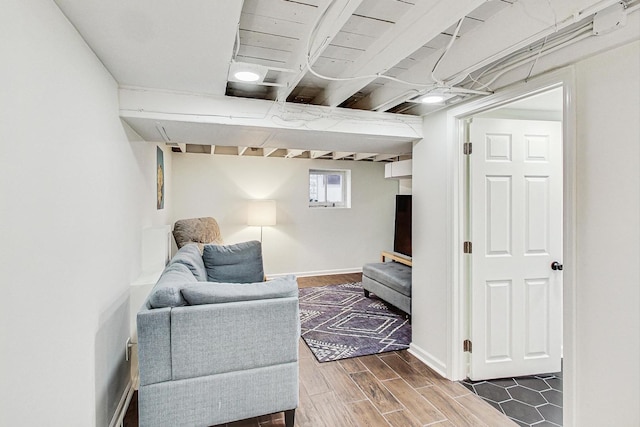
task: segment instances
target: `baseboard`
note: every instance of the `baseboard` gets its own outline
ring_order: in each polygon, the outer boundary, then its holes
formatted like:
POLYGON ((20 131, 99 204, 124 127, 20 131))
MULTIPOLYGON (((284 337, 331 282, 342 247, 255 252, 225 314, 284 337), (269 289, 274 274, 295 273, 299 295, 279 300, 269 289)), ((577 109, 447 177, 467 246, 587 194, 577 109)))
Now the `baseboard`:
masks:
POLYGON ((108 427, 122 427, 124 418, 128 409, 130 402, 134 392, 133 382, 134 381, 130 380, 124 390, 118 405, 110 423, 108 427))
POLYGON ((339 269, 331 270, 324 270, 303 272, 287 273, 268 274, 266 275, 268 279, 289 275, 293 275, 297 277, 324 276, 323 275, 347 274, 356 273, 362 273, 362 267, 358 268, 339 269))
POLYGON ((437 358, 433 356, 428 352, 415 345, 414 343, 411 343, 408 351, 413 355, 424 363, 443 377, 447 378, 446 377, 446 365, 441 361, 437 358))

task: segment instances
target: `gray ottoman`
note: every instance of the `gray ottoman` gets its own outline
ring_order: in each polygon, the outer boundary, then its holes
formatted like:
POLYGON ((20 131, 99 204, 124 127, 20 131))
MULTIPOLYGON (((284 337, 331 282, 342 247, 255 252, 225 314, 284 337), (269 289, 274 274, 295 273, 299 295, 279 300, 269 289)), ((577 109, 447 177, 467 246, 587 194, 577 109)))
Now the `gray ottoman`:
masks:
POLYGON ((410 315, 411 313, 411 272, 412 268, 398 262, 383 262, 379 263, 371 263, 363 265, 362 285, 364 289, 365 297, 369 297, 371 291, 381 299, 396 307, 410 315))

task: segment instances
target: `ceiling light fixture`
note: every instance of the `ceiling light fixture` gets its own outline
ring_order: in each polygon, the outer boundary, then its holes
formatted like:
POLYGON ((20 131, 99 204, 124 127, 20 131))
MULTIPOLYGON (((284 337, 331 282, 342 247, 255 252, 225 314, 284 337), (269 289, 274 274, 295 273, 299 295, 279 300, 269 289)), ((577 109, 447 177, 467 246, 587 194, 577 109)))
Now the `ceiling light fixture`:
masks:
POLYGON ((234 76, 237 80, 245 82, 254 82, 259 80, 260 79, 260 75, 254 72, 250 71, 238 71, 236 72, 235 72, 234 76))
POLYGON ((446 98, 442 95, 432 94, 428 95, 426 95, 418 99, 421 103, 430 104, 435 104, 443 102, 446 98))
POLYGON ((230 65, 228 75, 228 81, 232 81, 246 83, 262 84, 269 70, 267 67, 257 64, 246 63, 233 61, 230 65))

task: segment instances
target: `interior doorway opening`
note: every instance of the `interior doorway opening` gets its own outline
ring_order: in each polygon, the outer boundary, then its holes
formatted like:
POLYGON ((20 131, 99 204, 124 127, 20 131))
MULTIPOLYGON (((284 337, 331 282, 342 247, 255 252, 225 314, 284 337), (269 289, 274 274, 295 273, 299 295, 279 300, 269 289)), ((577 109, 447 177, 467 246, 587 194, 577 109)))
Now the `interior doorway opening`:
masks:
POLYGON ((463 123, 464 155, 464 242, 470 242, 465 258, 466 284, 465 296, 466 314, 465 332, 473 352, 466 353, 465 386, 521 425, 534 425, 542 422, 562 426, 562 335, 563 166, 563 87, 557 87, 465 118, 463 123))
POLYGON ((476 351, 468 353, 467 377, 474 380, 541 374, 560 371, 562 351, 562 318, 563 184, 562 133, 563 87, 557 87, 470 117, 464 121, 464 134, 471 146, 465 150, 464 216, 465 240, 473 244, 463 260, 466 265, 467 335, 476 351))

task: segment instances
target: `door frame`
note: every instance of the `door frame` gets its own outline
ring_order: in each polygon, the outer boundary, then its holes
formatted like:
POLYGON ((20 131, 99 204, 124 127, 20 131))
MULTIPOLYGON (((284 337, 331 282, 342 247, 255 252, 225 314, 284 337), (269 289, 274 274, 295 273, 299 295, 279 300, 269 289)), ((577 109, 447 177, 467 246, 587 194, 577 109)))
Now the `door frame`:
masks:
POLYGON ((466 377, 468 360, 461 344, 469 337, 468 330, 469 314, 467 285, 469 281, 468 257, 462 253, 466 230, 465 217, 465 156, 463 152, 464 132, 464 120, 481 113, 536 94, 560 87, 563 88, 563 239, 563 334, 563 407, 564 425, 572 425, 575 412, 575 392, 576 388, 574 371, 576 364, 576 308, 575 266, 576 244, 575 240, 576 214, 576 121, 575 98, 575 69, 570 66, 509 87, 484 98, 453 108, 447 112, 447 141, 450 172, 447 178, 450 198, 448 205, 451 242, 448 268, 449 284, 449 320, 447 354, 447 378, 460 381, 466 377))

